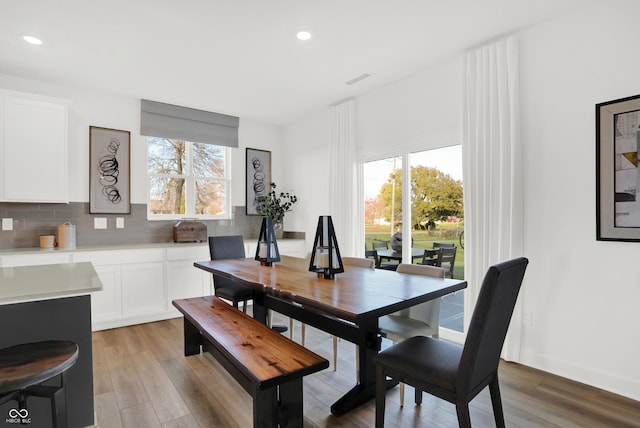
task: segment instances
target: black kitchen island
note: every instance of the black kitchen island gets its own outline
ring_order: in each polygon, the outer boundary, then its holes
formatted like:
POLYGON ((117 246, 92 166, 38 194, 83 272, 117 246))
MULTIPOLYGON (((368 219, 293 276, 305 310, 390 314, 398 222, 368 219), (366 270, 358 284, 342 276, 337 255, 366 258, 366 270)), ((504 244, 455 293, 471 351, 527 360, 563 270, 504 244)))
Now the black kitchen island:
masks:
MULTIPOLYGON (((0 268, 0 348, 23 343, 47 340, 67 340, 75 342, 79 348, 79 356, 77 362, 67 372, 65 387, 67 394, 67 407, 69 427, 86 427, 94 424, 93 382, 91 325, 91 292, 102 290, 102 284, 91 263, 69 263, 63 264, 0 268)), ((30 427, 51 428, 50 402, 47 398, 30 397, 28 403, 30 427)), ((0 420, 9 419, 9 410, 19 407, 14 400, 0 406, 0 420)), ((55 378, 50 381, 53 385, 58 385, 59 379, 55 378)))

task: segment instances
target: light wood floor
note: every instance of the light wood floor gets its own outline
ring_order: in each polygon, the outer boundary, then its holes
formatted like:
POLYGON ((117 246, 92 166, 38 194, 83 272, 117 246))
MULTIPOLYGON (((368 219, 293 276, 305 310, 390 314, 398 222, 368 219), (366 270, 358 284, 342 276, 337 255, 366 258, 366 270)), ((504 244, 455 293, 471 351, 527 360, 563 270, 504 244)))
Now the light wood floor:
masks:
MULTIPOLYGON (((170 320, 93 333, 95 407, 99 428, 122 427, 126 428, 179 427, 252 427, 251 397, 207 354, 183 357, 182 318, 170 320)), ((640 427, 640 403, 513 363, 502 363, 500 369, 502 397, 507 427, 640 427)), ((329 406, 355 383, 355 350, 352 344, 341 339, 337 372, 333 368, 305 377, 304 386, 305 427, 373 427, 375 407, 373 401, 357 410, 338 418, 330 414, 329 406)), ((425 394, 422 406, 412 404, 413 389, 407 386, 405 407, 400 409, 398 387, 388 391, 385 427, 455 427, 457 423, 453 405, 425 394)), ((489 394, 485 389, 470 405, 473 427, 494 427, 489 394)), ((332 361, 332 340, 328 334, 308 327, 306 346, 332 361)))

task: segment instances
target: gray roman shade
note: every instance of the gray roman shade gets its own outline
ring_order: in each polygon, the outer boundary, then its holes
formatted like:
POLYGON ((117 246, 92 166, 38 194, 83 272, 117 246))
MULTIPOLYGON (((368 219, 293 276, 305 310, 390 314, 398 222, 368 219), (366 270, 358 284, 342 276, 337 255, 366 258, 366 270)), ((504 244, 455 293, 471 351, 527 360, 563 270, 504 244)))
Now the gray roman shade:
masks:
POLYGON ((141 124, 140 131, 141 135, 177 139, 201 143, 232 147, 238 147, 238 136, 239 118, 237 117, 151 101, 142 99, 141 104, 141 124))

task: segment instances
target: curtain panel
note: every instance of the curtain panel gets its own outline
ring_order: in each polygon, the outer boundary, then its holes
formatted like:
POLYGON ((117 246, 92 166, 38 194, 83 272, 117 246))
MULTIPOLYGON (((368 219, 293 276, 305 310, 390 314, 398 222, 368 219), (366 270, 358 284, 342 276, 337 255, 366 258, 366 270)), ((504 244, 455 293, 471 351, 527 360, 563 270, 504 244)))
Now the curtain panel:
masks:
MULTIPOLYGON (((465 277, 468 283, 467 296, 465 303, 465 326, 468 326, 483 278, 490 265, 523 255, 523 215, 521 141, 519 132, 518 53, 517 40, 509 37, 479 48, 466 54, 464 59, 463 106, 463 161, 465 224, 465 277)), ((503 359, 519 361, 522 316, 521 303, 517 303, 512 319, 510 328, 503 350, 503 359)))
POLYGON ((329 147, 330 165, 328 174, 330 211, 336 232, 336 236, 341 255, 364 257, 364 230, 361 230, 359 219, 364 218, 363 207, 358 202, 358 190, 356 150, 357 137, 356 132, 357 127, 356 102, 353 98, 330 107, 330 123, 331 139, 329 147))

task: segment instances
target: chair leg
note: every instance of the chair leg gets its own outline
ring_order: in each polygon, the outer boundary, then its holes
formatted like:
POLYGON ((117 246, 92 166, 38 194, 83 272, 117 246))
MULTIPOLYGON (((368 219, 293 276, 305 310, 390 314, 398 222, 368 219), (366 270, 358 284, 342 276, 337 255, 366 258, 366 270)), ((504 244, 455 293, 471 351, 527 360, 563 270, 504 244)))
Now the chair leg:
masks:
POLYGON ((421 405, 422 401, 422 390, 418 389, 420 388, 415 387, 415 404, 417 405, 421 405))
POLYGON ((337 360, 338 344, 338 340, 337 336, 334 335, 332 338, 333 340, 333 363, 334 369, 332 370, 336 371, 337 369, 337 360))
POLYGON ((457 402, 456 405, 456 411, 458 419, 459 427, 462 428, 471 428, 471 423, 469 409, 467 402, 457 402))
POLYGON ((244 300, 243 303, 243 307, 242 309, 243 313, 246 313, 247 304, 247 300, 244 300))
POLYGON ((65 391, 63 386, 56 391, 52 394, 51 401, 51 407, 53 423, 54 428, 67 428, 67 419, 66 398, 65 391))
POLYGON ((402 382, 401 381, 399 385, 400 393, 400 407, 403 407, 404 403, 405 388, 405 384, 402 382))
POLYGON ((386 376, 384 370, 382 366, 378 365, 376 368, 376 405, 375 428, 383 428, 384 424, 385 411, 386 389, 386 376))
POLYGON ((303 322, 301 325, 301 344, 303 347, 305 343, 306 327, 306 326, 303 322))
POLYGON ((501 396, 499 386, 498 377, 496 373, 495 379, 489 384, 490 393, 496 426, 498 428, 505 428, 505 424, 503 410, 501 402, 501 396))
POLYGON ((293 318, 290 318, 289 321, 289 325, 290 339, 293 340, 294 340, 294 327, 293 318))

